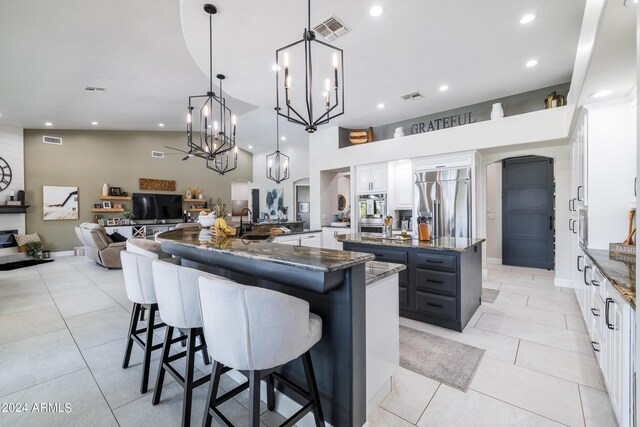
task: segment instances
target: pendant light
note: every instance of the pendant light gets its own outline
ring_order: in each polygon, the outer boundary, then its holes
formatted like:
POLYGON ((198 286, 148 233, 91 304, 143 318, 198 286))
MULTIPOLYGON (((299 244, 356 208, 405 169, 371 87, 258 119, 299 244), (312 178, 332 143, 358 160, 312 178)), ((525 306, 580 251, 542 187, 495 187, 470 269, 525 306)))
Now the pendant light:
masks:
POLYGON ((305 130, 309 133, 314 133, 319 125, 326 124, 332 119, 344 114, 344 82, 343 51, 317 39, 314 31, 311 30, 311 18, 310 14, 311 0, 308 0, 308 12, 307 27, 304 31, 302 39, 276 50, 277 110, 279 115, 285 117, 291 122, 305 126, 305 130), (326 66, 320 69, 314 69, 312 59, 319 56, 326 66), (320 76, 323 86, 315 87, 313 76, 320 76), (293 98, 299 101, 302 97, 302 102, 293 102, 293 98), (303 46, 303 49, 294 49, 298 46, 303 46), (304 97, 294 96, 303 93, 304 97), (304 72, 304 84, 301 80, 304 72), (298 83, 295 78, 301 78, 298 83))
POLYGON ((236 131, 236 118, 227 106, 223 95, 222 84, 225 78, 223 74, 216 74, 219 84, 219 96, 213 91, 213 51, 212 16, 217 13, 216 7, 210 4, 205 4, 204 11, 209 14, 209 76, 210 84, 208 92, 204 95, 189 96, 189 100, 187 120, 187 138, 188 154, 194 156, 205 159, 207 168, 214 170, 222 175, 237 168, 237 148, 235 143, 236 131))
POLYGON ((277 107, 276 109, 276 151, 266 156, 266 177, 278 183, 278 184, 290 177, 290 157, 280 152, 279 147, 279 142, 280 138, 279 133, 279 112, 277 107))

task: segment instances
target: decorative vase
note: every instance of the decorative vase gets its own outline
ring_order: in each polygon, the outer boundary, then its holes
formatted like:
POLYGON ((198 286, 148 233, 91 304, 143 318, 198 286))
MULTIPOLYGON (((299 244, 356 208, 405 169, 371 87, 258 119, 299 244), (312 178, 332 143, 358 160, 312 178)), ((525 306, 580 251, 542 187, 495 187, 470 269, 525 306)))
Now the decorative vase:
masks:
POLYGON ((186 199, 192 199, 192 194, 190 190, 187 190, 185 196, 186 199))
POLYGON ((360 144, 368 142, 368 134, 366 130, 361 129, 359 130, 354 130, 350 132, 349 137, 351 144, 360 144))
POLYGON ((394 133, 394 138, 399 138, 405 136, 403 129, 403 127, 396 127, 394 133))
POLYGON ((108 184, 104 183, 102 187, 102 196, 106 196, 105 197, 109 195, 109 188, 108 184))
POLYGON ((505 117, 504 116, 504 112, 501 103, 494 103, 492 107, 491 114, 491 116, 490 116, 492 120, 505 117))

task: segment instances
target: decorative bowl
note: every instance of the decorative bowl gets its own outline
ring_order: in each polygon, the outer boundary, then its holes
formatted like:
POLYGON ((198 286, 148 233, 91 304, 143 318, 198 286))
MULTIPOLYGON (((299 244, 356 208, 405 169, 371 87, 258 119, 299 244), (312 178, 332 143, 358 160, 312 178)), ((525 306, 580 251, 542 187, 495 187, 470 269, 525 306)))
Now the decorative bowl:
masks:
POLYGON ((204 216, 200 215, 198 218, 198 222, 204 227, 209 227, 215 224, 215 220, 216 220, 215 216, 204 216))

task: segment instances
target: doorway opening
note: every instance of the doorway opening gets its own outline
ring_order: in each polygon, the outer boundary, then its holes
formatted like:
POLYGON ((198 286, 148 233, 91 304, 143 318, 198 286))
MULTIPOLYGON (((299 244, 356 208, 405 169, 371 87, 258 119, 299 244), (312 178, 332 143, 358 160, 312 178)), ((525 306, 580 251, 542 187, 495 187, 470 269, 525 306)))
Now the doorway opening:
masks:
POLYGON ((303 221, 303 230, 307 232, 310 228, 310 193, 309 178, 294 182, 294 193, 295 193, 294 209, 295 221, 303 221))
POLYGON ((555 178, 553 158, 538 156, 509 157, 487 166, 487 263, 553 270, 555 257, 555 178))

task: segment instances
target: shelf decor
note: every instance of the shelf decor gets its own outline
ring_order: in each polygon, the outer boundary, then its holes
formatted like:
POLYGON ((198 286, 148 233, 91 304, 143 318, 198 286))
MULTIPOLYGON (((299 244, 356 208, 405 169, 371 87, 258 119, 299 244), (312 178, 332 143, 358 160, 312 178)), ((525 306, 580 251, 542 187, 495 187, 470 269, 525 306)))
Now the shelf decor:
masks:
POLYGON ((302 39, 276 50, 276 97, 278 114, 284 117, 289 121, 304 126, 307 133, 314 133, 319 125, 326 124, 332 119, 344 114, 344 81, 343 50, 317 39, 314 31, 311 30, 311 0, 308 0, 307 27, 304 31, 302 39), (322 85, 314 86, 313 75, 322 77, 326 75, 331 77, 324 80, 322 85), (296 103, 297 110, 292 100, 294 94, 304 94, 304 97, 296 97, 303 102, 296 103), (312 58, 318 60, 316 65, 324 61, 328 66, 315 68, 312 58), (322 93, 322 98, 314 100, 313 95, 322 93), (292 66, 293 60, 300 58, 296 66, 292 66), (286 113, 281 112, 281 106, 286 108, 286 113), (314 113, 314 106, 320 107, 314 113), (293 90, 294 82, 298 91, 293 90), (282 106, 281 97, 284 101, 282 106))
POLYGON ((147 191, 165 191, 176 192, 176 182, 173 180, 163 180, 144 178, 139 178, 139 189, 147 191))
POLYGON ((276 113, 276 151, 266 156, 266 177, 278 183, 280 183, 290 177, 290 157, 280 152, 279 147, 279 143, 280 139, 279 134, 279 115, 276 113))
POLYGON ((79 219, 78 204, 78 187, 50 186, 43 186, 43 218, 45 221, 50 220, 75 220, 79 219))

